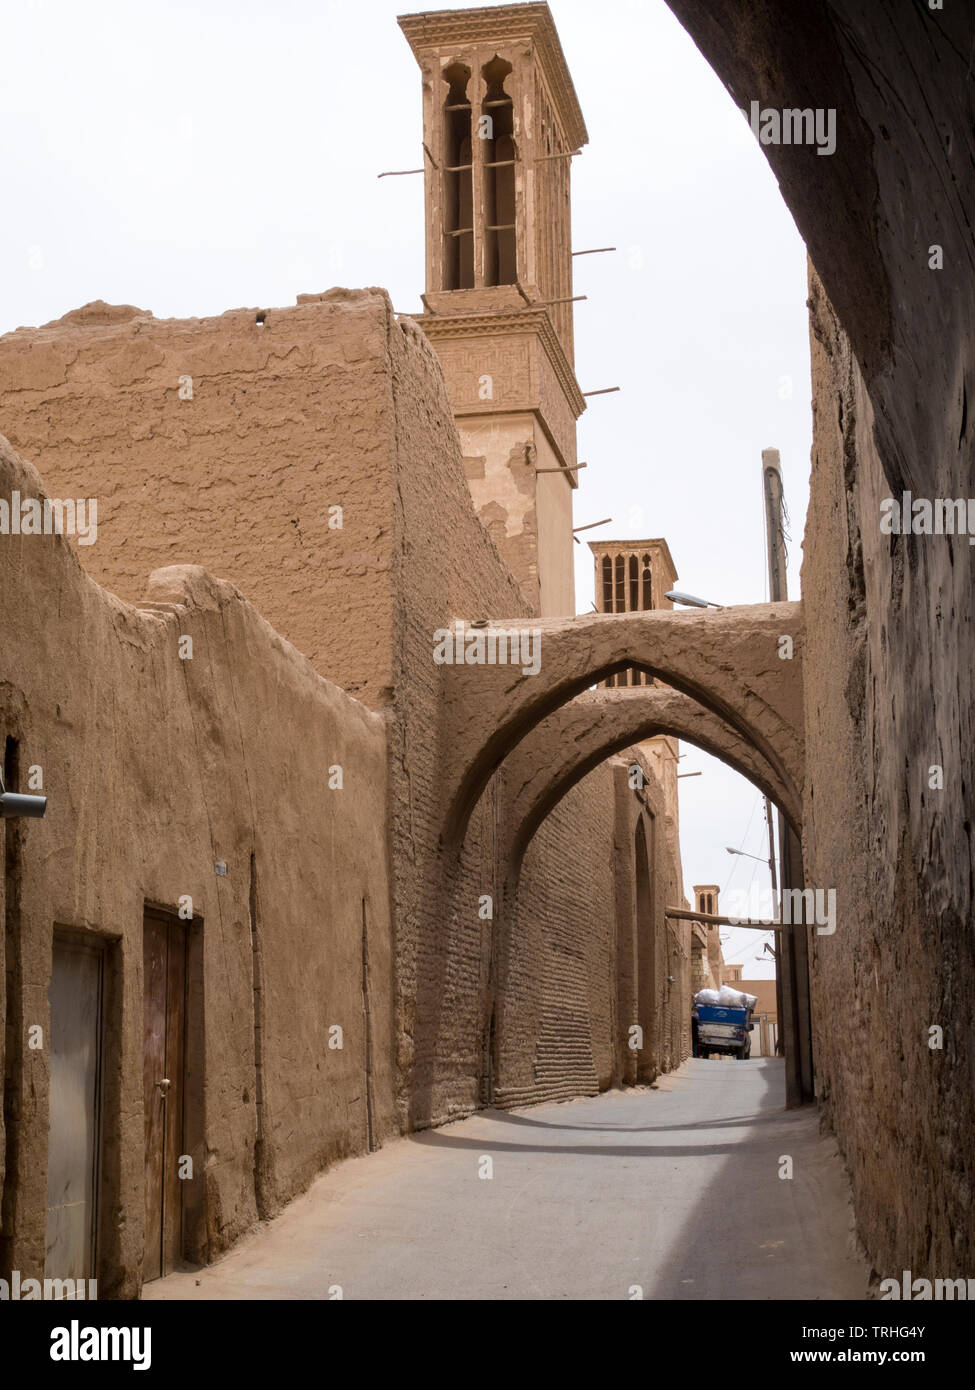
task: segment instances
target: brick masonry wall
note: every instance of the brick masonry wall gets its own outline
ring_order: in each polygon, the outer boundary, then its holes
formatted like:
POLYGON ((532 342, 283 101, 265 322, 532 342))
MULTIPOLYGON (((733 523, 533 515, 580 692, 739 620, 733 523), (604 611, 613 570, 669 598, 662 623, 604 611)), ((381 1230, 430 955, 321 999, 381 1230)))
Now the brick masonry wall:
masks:
MULTIPOLYGON (((530 618, 529 608, 474 512, 438 360, 423 335, 412 324, 389 322, 399 442, 394 587, 398 603, 392 806, 401 991, 401 1116, 410 1125, 434 1123, 469 1112, 482 1097, 491 1019, 483 995, 496 971, 502 992, 494 1026, 500 1029, 497 1098, 528 1092, 537 1100, 612 1083, 614 1045, 610 979, 615 908, 612 847, 615 811, 611 781, 603 770, 592 774, 559 805, 540 829, 522 871, 516 921, 489 926, 478 917, 478 899, 485 894, 501 904, 504 867, 497 862, 498 818, 504 814, 503 773, 488 787, 473 815, 457 871, 445 879, 437 846, 444 809, 437 796, 437 763, 451 752, 440 741, 440 694, 452 668, 432 665, 432 632, 455 617, 530 618), (511 933, 518 944, 507 960, 493 954, 511 933), (552 1029, 559 1008, 567 1020, 564 1043, 552 1029), (585 1009, 589 1009, 590 1061, 585 1062, 585 1009), (397 776, 397 759, 410 776, 397 776)), ((677 1065, 683 1056, 680 1020, 685 1009, 676 994, 667 999, 659 1068, 677 1065)), ((659 853, 670 868, 657 876, 656 920, 662 924, 664 883, 684 901, 674 860, 675 837, 661 814, 659 853)))
POLYGON ((687 995, 676 996, 668 981, 671 954, 689 951, 689 926, 667 927, 663 908, 682 900, 679 864, 674 862, 666 836, 646 836, 655 852, 649 865, 648 909, 642 923, 638 911, 635 845, 638 823, 647 835, 648 818, 659 814, 666 801, 647 759, 636 749, 597 768, 569 792, 539 829, 526 854, 516 912, 506 947, 503 1046, 497 1103, 506 1106, 592 1093, 625 1083, 649 1082, 688 1055, 682 1027, 687 995), (628 786, 628 768, 636 761, 644 769, 645 785, 639 794, 628 786), (630 1047, 630 1029, 635 1023, 645 1030, 642 1048, 630 1047))
POLYGON ((590 774, 562 800, 539 829, 524 859, 520 891, 506 935, 502 1048, 497 1100, 502 1106, 595 1093, 613 1083, 615 926, 612 775, 606 766, 590 774))

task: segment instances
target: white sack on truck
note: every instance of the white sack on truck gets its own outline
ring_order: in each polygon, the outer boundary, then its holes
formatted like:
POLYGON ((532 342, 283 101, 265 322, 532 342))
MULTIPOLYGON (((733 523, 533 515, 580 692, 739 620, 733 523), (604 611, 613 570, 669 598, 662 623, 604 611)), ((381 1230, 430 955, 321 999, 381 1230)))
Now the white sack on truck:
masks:
MULTIPOLYGON (((757 1003, 757 997, 742 991, 737 990, 725 983, 718 992, 714 1002, 718 1007, 731 1008, 741 1008, 752 1011, 757 1003)), ((713 990, 708 993, 715 993, 713 990)))
POLYGON ((719 991, 705 987, 696 993, 693 1001, 695 1005, 719 1006, 719 991))

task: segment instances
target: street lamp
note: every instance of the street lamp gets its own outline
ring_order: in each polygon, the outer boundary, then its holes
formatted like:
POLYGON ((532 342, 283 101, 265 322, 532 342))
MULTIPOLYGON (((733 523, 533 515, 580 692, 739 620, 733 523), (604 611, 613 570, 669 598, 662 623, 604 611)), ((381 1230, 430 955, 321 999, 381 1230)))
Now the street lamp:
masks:
POLYGON ((735 849, 731 847, 726 847, 726 851, 730 854, 750 858, 767 866, 770 872, 771 886, 773 898, 773 910, 778 891, 774 853, 774 846, 771 833, 770 804, 766 797, 766 810, 769 817, 770 844, 768 859, 753 855, 740 849, 735 849))
POLYGON ((711 601, 675 590, 666 593, 665 598, 682 605, 700 608, 713 608, 718 609, 722 606, 711 601))

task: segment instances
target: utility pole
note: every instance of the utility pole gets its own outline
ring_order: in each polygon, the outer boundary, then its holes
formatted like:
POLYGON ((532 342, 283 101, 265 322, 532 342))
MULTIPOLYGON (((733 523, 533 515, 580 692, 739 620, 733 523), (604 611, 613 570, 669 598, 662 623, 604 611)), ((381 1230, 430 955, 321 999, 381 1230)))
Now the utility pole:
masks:
POLYGON ((780 920, 781 914, 778 908, 778 889, 775 856, 775 849, 772 816, 772 805, 769 797, 764 797, 768 833, 769 851, 769 856, 768 860, 770 873, 773 908, 776 918, 780 920))
MULTIPOLYGON (((767 795, 764 799, 768 836, 769 852, 768 859, 771 883, 773 916, 781 922, 781 905, 778 895, 774 836, 771 799, 767 795)), ((783 1046, 781 1029, 782 1009, 781 975, 777 962, 775 975, 777 1016, 779 1023, 779 1031, 776 1042, 776 1053, 782 1056, 783 1046)))
MULTIPOLYGON (((808 963, 808 925, 802 920, 782 928, 778 934, 776 966, 776 998, 785 1057, 787 1108, 814 1100, 808 963)), ((784 524, 783 488, 779 452, 774 448, 762 452, 762 471, 769 572, 769 595, 772 602, 787 601, 787 557, 784 524)), ((783 892, 803 889, 802 845, 780 811, 779 815, 780 879, 783 892)), ((773 853, 770 807, 767 800, 766 807, 769 818, 770 857, 773 853)), ((803 900, 790 891, 790 903, 803 902, 801 917, 805 916, 803 900)))

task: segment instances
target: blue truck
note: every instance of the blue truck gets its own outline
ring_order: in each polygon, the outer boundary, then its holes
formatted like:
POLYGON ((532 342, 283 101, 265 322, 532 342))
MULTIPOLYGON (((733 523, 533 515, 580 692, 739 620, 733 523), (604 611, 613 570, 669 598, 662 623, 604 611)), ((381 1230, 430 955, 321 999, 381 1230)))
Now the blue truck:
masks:
POLYGON ((697 1020, 696 1035, 697 1055, 705 1059, 714 1053, 731 1056, 744 1061, 750 1057, 751 1045, 750 1033, 755 1026, 750 1017, 754 1006, 737 1008, 709 1004, 695 1000, 692 1016, 697 1020))

